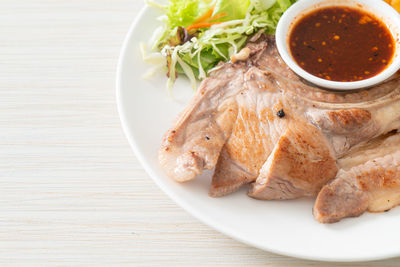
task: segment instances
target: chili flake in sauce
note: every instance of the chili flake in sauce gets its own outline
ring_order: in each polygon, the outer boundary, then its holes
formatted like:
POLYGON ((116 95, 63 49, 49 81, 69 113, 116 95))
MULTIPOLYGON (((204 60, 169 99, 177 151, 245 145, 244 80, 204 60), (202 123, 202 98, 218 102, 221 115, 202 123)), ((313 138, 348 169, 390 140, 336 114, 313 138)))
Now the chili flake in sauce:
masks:
POLYGON ((363 80, 375 76, 384 70, 392 60, 394 53, 395 42, 393 37, 386 25, 371 14, 358 9, 346 7, 328 7, 311 12, 306 15, 297 22, 290 33, 289 40, 289 45, 292 56, 295 60, 303 69, 312 74, 321 78, 334 81, 342 81, 346 82, 363 80))

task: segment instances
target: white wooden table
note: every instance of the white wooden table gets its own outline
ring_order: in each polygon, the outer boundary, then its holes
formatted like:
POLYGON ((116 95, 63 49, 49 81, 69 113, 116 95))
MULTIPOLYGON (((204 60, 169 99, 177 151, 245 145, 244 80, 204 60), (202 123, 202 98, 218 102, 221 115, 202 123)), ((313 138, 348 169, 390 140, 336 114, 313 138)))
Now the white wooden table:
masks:
MULTIPOLYGON (((219 233, 193 218, 169 199, 152 181, 144 171, 131 151, 121 129, 115 101, 115 71, 120 47, 131 22, 144 3, 140 0, 0 0, 0 266, 86 266, 90 265, 101 266, 217 266, 321 266, 321 263, 305 261, 272 254, 249 247, 219 233)), ((325 266, 400 266, 399 258, 386 261, 355 264, 329 264, 325 266)))

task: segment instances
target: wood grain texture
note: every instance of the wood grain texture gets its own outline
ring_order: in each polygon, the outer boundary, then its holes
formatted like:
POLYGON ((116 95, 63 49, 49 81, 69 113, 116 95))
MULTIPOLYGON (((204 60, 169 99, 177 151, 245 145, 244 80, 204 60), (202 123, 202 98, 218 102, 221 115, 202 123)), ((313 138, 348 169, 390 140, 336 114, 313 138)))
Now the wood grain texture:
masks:
MULTIPOLYGON (((193 218, 174 203, 153 183, 135 158, 121 130, 115 100, 115 74, 118 55, 124 37, 133 19, 143 5, 142 0, 1 0, 0 7, 0 250, 0 266, 283 266, 321 266, 321 263, 306 261, 280 256, 249 247, 219 233, 193 218)), ((324 266, 399 266, 399 259, 385 261, 354 264, 324 264, 324 266)))

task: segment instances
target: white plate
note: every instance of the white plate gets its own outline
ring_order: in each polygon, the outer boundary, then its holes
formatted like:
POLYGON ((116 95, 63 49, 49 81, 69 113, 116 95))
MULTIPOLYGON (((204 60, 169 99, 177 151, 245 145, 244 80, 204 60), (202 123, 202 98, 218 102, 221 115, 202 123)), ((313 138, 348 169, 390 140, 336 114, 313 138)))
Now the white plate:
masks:
POLYGON ((162 136, 193 94, 187 80, 180 78, 173 90, 176 99, 172 99, 165 90, 166 76, 161 74, 150 80, 141 79, 143 74, 150 66, 142 62, 138 44, 149 39, 153 31, 159 25, 155 18, 159 15, 157 9, 145 8, 133 24, 128 34, 122 49, 117 74, 117 101, 123 128, 136 155, 148 173, 161 188, 177 203, 200 220, 221 232, 254 247, 284 255, 307 259, 329 261, 364 261, 400 256, 400 207, 384 214, 365 214, 359 218, 347 219, 335 224, 327 225, 320 224, 314 220, 312 213, 313 200, 309 199, 286 201, 259 201, 247 197, 245 189, 223 198, 212 198, 207 195, 211 175, 210 171, 193 181, 183 184, 178 184, 167 177, 160 168, 157 158, 157 153, 162 136))

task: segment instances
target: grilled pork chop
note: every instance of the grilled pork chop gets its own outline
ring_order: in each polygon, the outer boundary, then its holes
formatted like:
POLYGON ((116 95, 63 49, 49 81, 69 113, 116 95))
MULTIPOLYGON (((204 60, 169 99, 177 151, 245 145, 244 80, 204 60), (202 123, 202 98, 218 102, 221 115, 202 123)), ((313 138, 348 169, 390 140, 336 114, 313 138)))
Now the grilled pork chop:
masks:
POLYGON ((290 199, 306 196, 315 196, 326 183, 336 177, 338 170, 337 160, 366 142, 400 127, 400 79, 396 77, 372 89, 349 93, 326 91, 305 83, 292 72, 279 56, 273 37, 263 37, 247 46, 248 60, 222 64, 203 82, 189 105, 178 118, 175 125, 165 134, 159 154, 159 160, 166 173, 172 178, 179 182, 191 180, 205 169, 215 168, 209 195, 216 197, 232 193, 245 184, 251 183, 249 192, 250 196, 259 199, 290 199))

